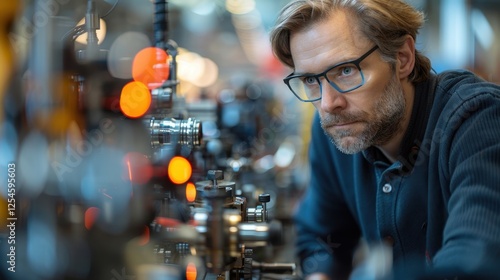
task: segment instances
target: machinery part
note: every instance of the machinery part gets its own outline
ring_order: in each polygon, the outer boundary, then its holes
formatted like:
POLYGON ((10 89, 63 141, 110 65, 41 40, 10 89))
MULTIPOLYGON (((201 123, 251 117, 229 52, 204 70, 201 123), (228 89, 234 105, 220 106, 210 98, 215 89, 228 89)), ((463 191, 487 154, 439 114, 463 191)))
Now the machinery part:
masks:
MULTIPOLYGON (((233 235, 229 239, 233 242, 244 243, 248 248, 265 246, 269 244, 274 245, 278 245, 282 243, 283 232, 281 223, 278 221, 272 221, 269 223, 263 223, 253 222, 251 223, 241 222, 241 217, 236 209, 226 209, 223 214, 224 216, 223 221, 227 224, 225 228, 229 228, 225 233, 233 235)), ((193 216, 196 226, 196 232, 203 234, 208 233, 207 224, 209 213, 205 210, 197 210, 193 216)), ((241 253, 237 251, 233 256, 237 256, 241 253)))
POLYGON ((259 202, 264 203, 270 202, 270 194, 260 194, 259 197, 259 202))
POLYGON ((259 197, 259 202, 261 202, 263 207, 263 221, 266 222, 269 220, 268 218, 267 203, 270 202, 270 194, 260 194, 259 197))
POLYGON ((277 221, 267 222, 266 205, 270 200, 270 194, 261 194, 258 201, 263 204, 248 210, 251 223, 242 222, 247 215, 243 210, 245 201, 238 200, 234 193, 235 182, 224 181, 224 173, 220 170, 209 170, 207 174, 207 180, 196 183, 197 191, 196 203, 200 206, 192 209, 193 226, 182 229, 178 226, 176 230, 164 231, 163 240, 170 243, 175 242, 182 242, 187 249, 190 245, 196 249, 197 254, 205 258, 205 264, 212 274, 220 274, 230 266, 234 268, 233 272, 244 277, 244 279, 251 279, 252 275, 253 248, 280 244, 284 241, 281 223, 277 221))
POLYGON ((153 23, 154 35, 156 47, 166 50, 166 45, 168 38, 168 0, 154 0, 154 16, 153 23))
POLYGON ((243 269, 243 275, 244 279, 252 279, 252 271, 253 253, 253 249, 246 249, 244 250, 243 269))
POLYGON ((208 198, 215 197, 224 197, 226 201, 224 202, 227 204, 233 204, 235 201, 235 194, 234 190, 235 184, 234 182, 219 182, 217 188, 213 188, 210 181, 195 182, 197 192, 196 197, 196 202, 203 205, 204 200, 208 198))
POLYGON ((94 0, 88 0, 87 12, 85 18, 85 24, 87 31, 88 36, 87 37, 87 46, 94 47, 98 46, 98 41, 99 41, 97 36, 96 31, 100 29, 100 19, 97 13, 96 9, 96 5, 94 0))
POLYGON ((152 118, 149 123, 149 127, 151 132, 151 144, 154 149, 162 147, 164 145, 170 145, 175 144, 191 146, 199 146, 202 141, 202 130, 201 123, 197 120, 190 118, 186 120, 167 119, 163 120, 159 120, 152 118))
POLYGON ((196 184, 197 193, 196 202, 203 204, 204 199, 210 199, 221 198, 225 199, 225 204, 232 204, 236 202, 235 191, 236 184, 233 182, 223 181, 224 177, 223 171, 219 170, 209 170, 207 174, 207 180, 194 183, 196 184))
POLYGON ((257 269, 264 273, 271 273, 288 274, 292 274, 295 272, 296 268, 296 264, 294 263, 264 263, 253 261, 252 266, 255 269, 257 269))
POLYGON ((265 246, 269 244, 274 245, 280 245, 283 241, 283 232, 281 223, 277 221, 273 221, 269 223, 241 223, 237 225, 238 231, 238 235, 240 242, 244 243, 248 247, 261 247, 265 246))
POLYGON ((166 81, 164 86, 154 89, 151 92, 154 108, 157 109, 171 108, 173 107, 172 102, 173 104, 173 88, 171 88, 177 84, 167 84, 171 81, 166 81), (172 87, 167 87, 170 86, 172 87))
POLYGON ((263 205, 258 205, 254 208, 248 208, 246 215, 246 217, 247 221, 254 222, 267 222, 269 221, 267 208, 267 203, 270 202, 270 194, 260 194, 258 199, 262 204, 263 205))
POLYGON ((169 32, 168 19, 168 0, 154 0, 154 10, 153 29, 155 42, 155 46, 168 52, 171 57, 169 79, 159 90, 152 92, 153 96, 157 98, 155 107, 158 109, 165 108, 172 108, 172 97, 177 96, 177 87, 178 83, 177 76, 177 63, 176 59, 178 52, 178 47, 176 43, 169 39, 168 32, 169 32))
POLYGON ((228 244, 225 234, 226 224, 224 220, 224 196, 213 196, 209 201, 211 211, 207 221, 207 232, 206 236, 207 240, 207 246, 209 253, 207 257, 207 265, 214 273, 220 273, 224 270, 225 264, 225 251, 224 251, 228 244))
POLYGON ((246 217, 248 222, 263 222, 265 221, 264 217, 266 216, 264 212, 264 208, 260 205, 258 205, 254 208, 248 208, 246 217))
POLYGON ((223 171, 219 170, 209 170, 207 174, 207 179, 212 181, 213 182, 213 186, 216 187, 217 185, 217 181, 219 180, 223 180, 224 178, 224 176, 223 171))

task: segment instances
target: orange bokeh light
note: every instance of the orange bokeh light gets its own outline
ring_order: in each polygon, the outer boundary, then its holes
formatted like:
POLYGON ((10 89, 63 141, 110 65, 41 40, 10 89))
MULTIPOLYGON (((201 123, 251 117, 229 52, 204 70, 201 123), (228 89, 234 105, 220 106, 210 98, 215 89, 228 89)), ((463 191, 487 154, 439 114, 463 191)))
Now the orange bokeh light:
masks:
POLYGON ((143 234, 140 239, 139 242, 140 245, 144 245, 148 244, 148 243, 150 239, 150 230, 148 226, 146 226, 145 225, 143 234))
POLYGON ((186 198, 188 202, 194 202, 196 198, 197 191, 195 185, 193 183, 189 182, 186 186, 186 198))
POLYGON ((196 280, 197 274, 197 269, 195 265, 196 264, 190 263, 189 262, 186 268, 186 279, 189 280, 196 280))
POLYGON ((146 85, 150 89, 154 89, 160 86, 168 79, 170 70, 168 60, 168 55, 165 51, 160 48, 152 47, 148 47, 138 52, 134 58, 132 66, 132 76, 135 81, 141 82, 146 85))
POLYGON ((91 229, 98 217, 100 209, 96 207, 90 207, 85 211, 84 218, 84 224, 86 229, 89 230, 91 229))
POLYGON ((123 114, 131 118, 138 118, 143 116, 148 111, 151 104, 152 99, 151 94, 149 90, 143 83, 137 82, 130 82, 125 85, 122 90, 120 98, 120 108, 123 114))
POLYGON ((182 157, 178 156, 174 156, 170 161, 168 165, 168 174, 169 178, 173 183, 178 184, 182 184, 188 181, 192 174, 192 168, 190 162, 186 159, 182 157))

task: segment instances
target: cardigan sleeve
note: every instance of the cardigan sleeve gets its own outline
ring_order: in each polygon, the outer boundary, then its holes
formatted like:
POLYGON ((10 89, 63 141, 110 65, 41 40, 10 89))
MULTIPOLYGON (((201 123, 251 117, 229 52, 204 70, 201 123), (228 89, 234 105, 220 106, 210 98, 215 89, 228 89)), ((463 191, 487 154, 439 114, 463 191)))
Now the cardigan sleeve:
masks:
POLYGON ((446 209, 448 216, 444 229, 442 247, 435 255, 433 259, 433 268, 437 270, 457 272, 467 275, 483 275, 498 268, 500 261, 500 87, 490 84, 476 84, 463 85, 455 93, 457 97, 461 99, 460 105, 450 110, 446 127, 435 141, 439 141, 441 153, 438 164, 442 181, 449 181, 449 188, 443 188, 443 196, 447 202, 446 209))

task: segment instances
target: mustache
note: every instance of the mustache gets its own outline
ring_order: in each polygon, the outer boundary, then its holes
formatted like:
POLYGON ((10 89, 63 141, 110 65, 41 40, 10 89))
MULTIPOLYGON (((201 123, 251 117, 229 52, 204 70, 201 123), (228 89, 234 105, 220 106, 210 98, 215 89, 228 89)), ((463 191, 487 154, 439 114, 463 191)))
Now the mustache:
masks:
POLYGON ((335 125, 344 124, 362 120, 364 116, 363 115, 362 113, 344 113, 342 114, 326 114, 322 117, 320 122, 321 122, 322 127, 334 126, 335 125))

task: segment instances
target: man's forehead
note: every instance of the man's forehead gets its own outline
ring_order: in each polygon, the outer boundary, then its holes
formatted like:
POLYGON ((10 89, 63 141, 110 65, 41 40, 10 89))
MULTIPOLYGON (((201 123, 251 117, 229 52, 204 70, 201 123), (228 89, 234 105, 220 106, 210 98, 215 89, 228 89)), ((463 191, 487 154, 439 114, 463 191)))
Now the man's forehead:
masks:
POLYGON ((295 73, 316 73, 323 70, 329 66, 356 58, 361 53, 370 45, 369 41, 360 34, 353 26, 344 13, 333 13, 328 19, 315 23, 308 28, 302 30, 291 34, 290 41, 290 48, 295 68, 295 73))

